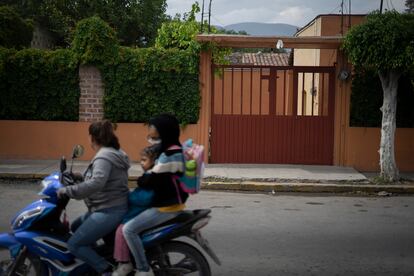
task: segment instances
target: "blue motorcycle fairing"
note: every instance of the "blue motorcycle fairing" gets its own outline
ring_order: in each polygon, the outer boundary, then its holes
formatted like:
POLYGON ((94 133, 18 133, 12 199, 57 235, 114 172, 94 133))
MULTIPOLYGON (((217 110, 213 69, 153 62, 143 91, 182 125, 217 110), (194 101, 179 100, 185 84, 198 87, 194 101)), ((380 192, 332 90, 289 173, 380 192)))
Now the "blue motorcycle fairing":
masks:
POLYGON ((53 236, 42 233, 36 232, 26 231, 23 231, 15 233, 15 239, 22 244, 27 247, 29 251, 41 257, 48 259, 54 260, 58 260, 64 262, 68 262, 73 261, 74 257, 69 251, 67 247, 67 243, 61 239, 53 236))
POLYGON ((5 247, 9 248, 13 246, 20 245, 20 244, 16 239, 13 234, 9 233, 1 233, 0 236, 0 247, 5 247))
POLYGON ((170 225, 166 225, 166 226, 154 229, 147 232, 144 232, 142 236, 142 240, 144 247, 152 246, 150 245, 153 243, 154 243, 160 238, 167 235, 172 232, 175 228, 176 228, 181 224, 172 224, 170 225))
POLYGON ((63 187, 63 186, 60 182, 60 173, 58 172, 53 172, 42 180, 41 184, 42 184, 43 188, 39 193, 39 195, 42 195, 48 197, 48 201, 52 203, 56 203, 58 201, 57 192, 58 189, 63 187))
POLYGON ((41 218, 51 212, 56 206, 55 204, 51 203, 44 199, 39 200, 34 202, 28 205, 24 208, 12 219, 11 224, 14 232, 22 231, 28 228, 32 225, 34 221, 41 218))
POLYGON ((13 234, 7 233, 1 233, 0 236, 0 247, 8 248, 10 252, 11 257, 16 257, 21 248, 22 245, 16 239, 13 234))

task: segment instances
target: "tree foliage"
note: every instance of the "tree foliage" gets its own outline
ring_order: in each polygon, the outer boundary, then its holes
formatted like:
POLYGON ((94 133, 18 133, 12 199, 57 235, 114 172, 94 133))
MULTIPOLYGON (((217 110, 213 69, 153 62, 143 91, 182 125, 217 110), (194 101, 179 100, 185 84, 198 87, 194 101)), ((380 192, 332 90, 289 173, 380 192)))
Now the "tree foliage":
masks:
POLYGON ((71 40, 71 34, 78 21, 94 16, 98 16, 108 23, 112 27, 116 30, 121 45, 136 46, 152 45, 156 36, 157 30, 165 19, 166 0, 59 0, 0 0, 0 4, 6 4, 15 7, 23 17, 32 19, 55 34, 59 41, 60 45, 68 45, 71 40))
POLYGON ((155 46, 159 48, 169 49, 170 48, 174 48, 183 50, 187 50, 193 52, 199 52, 201 48, 200 44, 196 40, 196 36, 199 32, 200 25, 195 19, 195 14, 200 11, 198 3, 193 4, 191 12, 183 16, 182 20, 178 14, 175 18, 168 22, 163 23, 160 29, 159 29, 157 37, 155 41, 155 46))
POLYGON ((394 148, 396 123, 399 80, 402 75, 410 71, 414 66, 414 14, 400 14, 395 11, 389 11, 383 14, 376 12, 369 15, 366 22, 351 28, 344 40, 343 47, 347 53, 350 60, 356 67, 373 70, 377 72, 380 79, 383 92, 383 103, 381 108, 382 116, 380 150, 379 148, 380 157, 381 177, 386 181, 394 182, 399 180, 399 174, 395 158, 395 152, 394 148))
POLYGON ((370 68, 380 71, 397 70, 402 71, 406 71, 414 66, 414 14, 400 14, 395 11, 390 11, 383 14, 375 13, 368 15, 366 23, 353 27, 348 33, 345 38, 342 46, 345 50, 349 58, 354 65, 366 68, 370 68))
MULTIPOLYGON (((381 83, 377 72, 357 67, 354 71, 352 78, 352 87, 350 113, 350 126, 357 127, 381 127, 381 119, 382 115, 380 109, 383 102, 383 94, 378 92, 382 91, 381 83)), ((401 76, 398 86, 396 124, 398 128, 414 128, 414 108, 412 108, 414 103, 414 88, 411 83, 414 78, 414 74, 407 72, 401 76)))
POLYGON ((67 49, 62 49, 54 51, 48 51, 37 49, 26 49, 18 51, 11 49, 0 48, 0 89, 1 93, 0 102, 0 119, 15 120, 61 120, 74 121, 78 120, 80 90, 79 85, 78 64, 72 51, 67 49))
POLYGON ((236 31, 232 29, 228 30, 229 29, 218 29, 217 32, 221 34, 238 35, 248 35, 248 33, 247 32, 243 30, 239 31, 236 31))
MULTIPOLYGON (((218 64, 224 64, 228 63, 226 56, 231 53, 231 49, 218 47, 213 43, 207 43, 201 44, 196 41, 196 37, 200 32, 200 23, 196 21, 196 15, 200 10, 198 2, 195 2, 192 6, 192 8, 190 12, 184 14, 182 20, 180 15, 176 15, 174 19, 168 22, 163 23, 158 32, 158 35, 154 46, 163 49, 179 49, 189 51, 198 56, 201 50, 211 50, 212 53, 213 61, 218 64)), ((216 27, 211 27, 211 33, 218 33, 219 31, 216 27)))
POLYGON ((18 49, 26 47, 29 47, 32 39, 33 32, 33 28, 32 23, 28 21, 21 18, 17 12, 13 8, 6 6, 0 6, 0 46, 8 48, 14 48, 18 49))
POLYGON ((78 59, 82 64, 92 64, 96 65, 105 64, 113 64, 117 58, 119 47, 115 31, 104 21, 96 16, 90 18, 84 19, 78 22, 74 35, 74 39, 72 44, 72 48, 78 59))
POLYGON ((414 0, 406 0, 405 4, 407 8, 406 7, 406 12, 409 13, 414 13, 414 0))

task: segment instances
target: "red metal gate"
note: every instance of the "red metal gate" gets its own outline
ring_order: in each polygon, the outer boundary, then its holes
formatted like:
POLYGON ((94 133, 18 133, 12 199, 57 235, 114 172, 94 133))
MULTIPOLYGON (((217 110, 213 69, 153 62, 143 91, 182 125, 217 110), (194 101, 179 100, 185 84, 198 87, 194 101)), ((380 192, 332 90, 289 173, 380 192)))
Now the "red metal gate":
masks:
POLYGON ((281 67, 232 65, 228 66, 221 66, 213 65, 213 84, 210 150, 210 163, 257 163, 292 164, 332 164, 333 160, 334 118, 334 87, 335 83, 334 72, 334 67, 281 67))

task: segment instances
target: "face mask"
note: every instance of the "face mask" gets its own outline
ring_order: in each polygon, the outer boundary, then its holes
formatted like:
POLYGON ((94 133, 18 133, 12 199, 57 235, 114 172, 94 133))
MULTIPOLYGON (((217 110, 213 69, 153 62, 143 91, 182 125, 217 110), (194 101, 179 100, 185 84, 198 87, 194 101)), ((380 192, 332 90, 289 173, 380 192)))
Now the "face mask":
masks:
POLYGON ((159 144, 161 143, 161 139, 157 139, 149 138, 147 139, 150 144, 152 145, 159 144))

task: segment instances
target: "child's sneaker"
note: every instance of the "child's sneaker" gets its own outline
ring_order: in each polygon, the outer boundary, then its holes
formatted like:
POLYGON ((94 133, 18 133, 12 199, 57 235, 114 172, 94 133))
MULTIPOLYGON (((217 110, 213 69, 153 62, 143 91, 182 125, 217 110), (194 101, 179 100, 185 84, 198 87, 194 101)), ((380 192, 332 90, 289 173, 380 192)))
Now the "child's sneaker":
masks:
POLYGON ((150 269, 150 270, 146 272, 144 271, 136 271, 135 275, 133 276, 154 276, 154 274, 151 268, 150 269))
POLYGON ((133 271, 133 267, 132 263, 120 263, 117 268, 112 274, 112 276, 125 276, 129 274, 129 273, 133 271))

